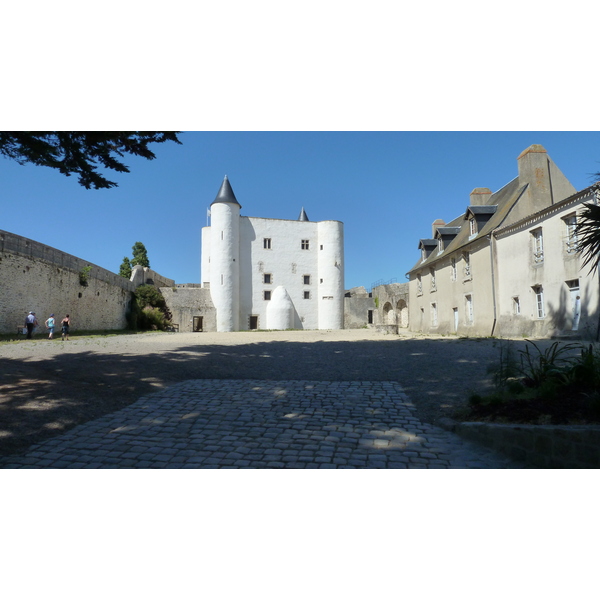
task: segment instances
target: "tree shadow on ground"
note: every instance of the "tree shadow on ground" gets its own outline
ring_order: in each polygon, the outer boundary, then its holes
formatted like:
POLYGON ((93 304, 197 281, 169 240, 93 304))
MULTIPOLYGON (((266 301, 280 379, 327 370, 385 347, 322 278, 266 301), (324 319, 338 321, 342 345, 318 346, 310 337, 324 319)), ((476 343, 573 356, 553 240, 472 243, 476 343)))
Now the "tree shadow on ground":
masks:
MULTIPOLYGON (((439 417, 448 416, 465 403, 468 392, 490 386, 487 368, 499 358, 495 340, 459 339, 395 339, 376 341, 263 342, 233 345, 203 345, 200 333, 195 344, 186 343, 166 351, 143 354, 119 354, 95 351, 61 354, 41 359, 22 359, 0 358, 0 455, 18 452, 32 444, 62 433, 76 425, 123 408, 143 396, 187 379, 236 379, 342 381, 396 381, 401 384, 415 406, 416 417, 433 424, 439 417)), ((514 349, 522 349, 525 341, 510 341, 514 349)))

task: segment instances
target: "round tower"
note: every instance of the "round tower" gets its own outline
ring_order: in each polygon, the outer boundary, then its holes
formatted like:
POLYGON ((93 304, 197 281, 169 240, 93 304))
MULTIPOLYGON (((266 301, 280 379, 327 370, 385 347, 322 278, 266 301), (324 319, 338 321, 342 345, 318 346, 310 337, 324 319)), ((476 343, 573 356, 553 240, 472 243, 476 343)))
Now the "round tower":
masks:
POLYGON ((343 329, 344 323, 344 254, 343 223, 339 221, 320 221, 318 225, 318 276, 319 280, 318 289, 318 329, 343 329))
POLYGON ((239 330, 239 219, 241 206, 235 196, 226 175, 219 191, 211 206, 210 259, 210 291, 213 303, 216 309, 217 331, 222 332, 239 330))

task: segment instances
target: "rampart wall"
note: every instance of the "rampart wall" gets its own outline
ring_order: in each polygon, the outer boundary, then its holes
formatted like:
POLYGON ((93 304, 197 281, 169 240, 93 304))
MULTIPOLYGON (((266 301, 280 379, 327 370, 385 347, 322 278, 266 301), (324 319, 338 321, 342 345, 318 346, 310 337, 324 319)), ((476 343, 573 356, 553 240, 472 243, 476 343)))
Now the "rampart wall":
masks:
POLYGON ((71 255, 40 243, 5 231, 0 230, 0 333, 15 333, 17 325, 22 325, 28 312, 34 311, 44 332, 43 323, 53 312, 59 322, 66 313, 71 317, 73 330, 122 329, 126 327, 126 314, 135 285, 123 277, 71 255), (80 281, 80 274, 87 265, 91 267, 85 286, 80 281))

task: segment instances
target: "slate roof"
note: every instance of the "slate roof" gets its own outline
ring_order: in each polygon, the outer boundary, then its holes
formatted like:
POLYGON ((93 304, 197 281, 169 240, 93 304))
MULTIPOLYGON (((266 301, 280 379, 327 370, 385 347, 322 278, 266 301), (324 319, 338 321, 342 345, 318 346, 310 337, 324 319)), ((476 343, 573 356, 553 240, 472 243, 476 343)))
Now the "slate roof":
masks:
POLYGON ((298 219, 300 221, 309 221, 309 219, 304 209, 304 207, 302 207, 302 209, 298 219))
MULTIPOLYGON (((412 273, 424 267, 433 266, 439 259, 444 258, 458 250, 462 250, 486 236, 495 229, 504 224, 511 210, 526 189, 527 185, 520 185, 518 176, 496 192, 491 194, 486 205, 474 206, 468 206, 463 214, 438 229, 438 231, 450 228, 461 228, 453 240, 449 242, 442 252, 437 249, 431 252, 425 260, 419 260, 407 273, 412 273), (474 237, 470 238, 469 222, 464 218, 468 210, 481 209, 477 214, 490 214, 490 217, 474 237)), ((419 249, 422 242, 430 240, 420 240, 419 249)))
POLYGON ((236 204, 241 207, 241 206, 237 200, 228 179, 227 174, 225 176, 218 193, 215 199, 211 205, 217 203, 229 203, 236 204))

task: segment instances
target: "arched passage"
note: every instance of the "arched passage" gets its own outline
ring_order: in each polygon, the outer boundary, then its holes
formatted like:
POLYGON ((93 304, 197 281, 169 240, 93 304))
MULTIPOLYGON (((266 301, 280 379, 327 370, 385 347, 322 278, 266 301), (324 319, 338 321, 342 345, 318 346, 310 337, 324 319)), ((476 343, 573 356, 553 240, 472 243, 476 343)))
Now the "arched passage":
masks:
POLYGON ((386 302, 383 307, 383 320, 384 324, 391 325, 396 325, 396 316, 391 303, 390 302, 386 302))

